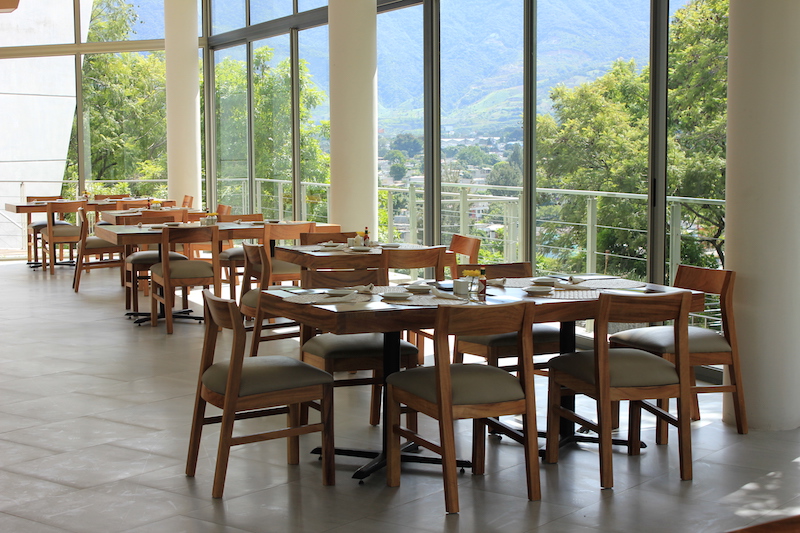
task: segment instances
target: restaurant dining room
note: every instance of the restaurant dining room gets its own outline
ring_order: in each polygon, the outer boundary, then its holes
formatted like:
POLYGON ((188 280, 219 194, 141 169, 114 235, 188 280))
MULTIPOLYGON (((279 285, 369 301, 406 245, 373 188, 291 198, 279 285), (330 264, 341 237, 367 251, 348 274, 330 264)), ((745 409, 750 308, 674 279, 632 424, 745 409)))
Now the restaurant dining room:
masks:
POLYGON ((782 239, 800 225, 794 213, 800 80, 800 3, 746 0, 494 0, 279 0, 274 2, 203 0, 0 0, 0 368, 0 531, 45 533, 482 532, 775 532, 800 530, 800 386, 800 360, 794 351, 796 247, 782 239))

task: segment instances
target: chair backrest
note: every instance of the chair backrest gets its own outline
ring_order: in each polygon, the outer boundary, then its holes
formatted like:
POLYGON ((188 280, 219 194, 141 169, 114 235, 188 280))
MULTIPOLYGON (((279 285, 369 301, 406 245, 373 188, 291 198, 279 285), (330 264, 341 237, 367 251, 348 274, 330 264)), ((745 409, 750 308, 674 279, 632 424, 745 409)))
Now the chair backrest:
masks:
MULTIPOLYGON (((64 198, 61 196, 26 196, 26 202, 29 203, 41 201, 53 201, 58 200, 64 198)), ((32 223, 32 219, 33 213, 27 213, 27 223, 30 224, 32 223)))
POLYGON ((267 289, 271 284, 271 258, 265 245, 261 244, 255 244, 243 243, 243 247, 245 259, 245 268, 242 283, 242 296, 251 290, 250 283, 252 279, 257 279, 259 289, 267 289))
MULTIPOLYGON (((50 239, 62 240, 55 236, 53 220, 54 221, 57 216, 63 219, 65 214, 70 213, 77 213, 81 208, 85 210, 87 207, 87 200, 76 200, 74 201, 50 201, 47 205, 47 233, 50 239)), ((69 238, 63 239, 64 241, 77 242, 74 236, 69 238)))
POLYGON ((481 264, 464 264, 457 267, 458 276, 462 278, 464 270, 479 270, 482 268, 486 268, 486 276, 488 279, 503 278, 523 278, 532 276, 532 266, 530 262, 517 262, 515 263, 507 263, 480 265, 481 264))
POLYGON ((273 240, 295 240, 299 239, 302 233, 309 233, 313 232, 316 225, 316 222, 290 222, 286 223, 270 224, 271 238, 273 240))
MULTIPOLYGON (((211 261, 214 274, 215 283, 220 280, 219 238, 219 229, 217 225, 211 226, 169 227, 163 228, 161 236, 160 247, 162 251, 172 250, 175 244, 211 243, 210 247, 212 256, 211 261)), ((163 272, 164 278, 170 278, 170 259, 168 253, 162 254, 163 272)))
POLYGON ((220 328, 232 330, 233 336, 226 387, 225 391, 239 391, 241 373, 244 357, 246 335, 242 315, 235 301, 216 297, 209 289, 203 289, 204 306, 205 332, 201 363, 201 376, 214 362, 217 338, 220 328))
POLYGON ((481 242, 481 239, 473 237, 464 236, 459 234, 454 234, 447 250, 463 255, 467 256, 470 263, 476 263, 478 260, 479 250, 481 242))
POLYGON ((125 224, 137 224, 140 222, 143 224, 163 224, 169 222, 181 222, 179 214, 170 215, 166 213, 162 215, 145 215, 143 211, 142 216, 122 217, 125 224))
POLYGON ((80 227, 79 254, 85 248, 85 244, 88 237, 89 226, 85 208, 80 206, 77 211, 77 221, 80 227))
POLYGON ((169 211, 159 210, 143 210, 141 214, 142 223, 146 224, 150 224, 168 222, 188 222, 187 211, 183 210, 173 210, 169 211), (155 222, 154 219, 159 219, 161 222, 155 222))
POLYGON ((597 302, 597 309, 595 317, 594 345, 596 357, 596 367, 595 371, 596 383, 601 383, 601 378, 608 379, 609 373, 608 353, 609 349, 608 337, 609 323, 653 323, 674 320, 674 338, 676 365, 682 381, 689 371, 688 330, 688 318, 691 305, 691 292, 687 290, 668 293, 638 294, 623 294, 616 292, 601 293, 597 302))
POLYGON ((228 215, 230 214, 232 210, 232 206, 227 205, 223 204, 218 204, 217 207, 216 211, 217 215, 228 215))
POLYGON ((491 335, 516 332, 518 345, 517 352, 519 359, 518 365, 520 382, 530 402, 533 402, 533 358, 534 350, 532 330, 535 308, 533 302, 514 302, 514 303, 480 306, 440 306, 437 310, 434 333, 434 357, 437 370, 437 386, 442 392, 442 403, 445 408, 452 403, 450 374, 451 354, 449 340, 451 336, 466 335, 491 335))
POLYGON ((309 270, 303 273, 303 288, 337 288, 350 287, 360 285, 379 284, 379 270, 373 269, 361 269, 357 270, 309 270))
POLYGON ((679 288, 701 291, 705 293, 719 296, 722 321, 723 334, 732 348, 736 349, 735 343, 737 343, 733 310, 733 293, 735 278, 735 272, 730 270, 714 269, 684 265, 679 265, 673 285, 679 288))
POLYGON ((184 195, 182 202, 181 207, 189 207, 189 208, 193 207, 193 201, 194 197, 189 195, 184 195))
POLYGON ((148 207, 150 202, 146 199, 141 200, 117 200, 116 205, 117 210, 127 210, 132 208, 143 207, 148 207))
POLYGON ((160 204, 161 202, 162 207, 173 207, 177 206, 177 202, 174 200, 159 200, 160 204))
POLYGON ((300 245, 310 245, 325 242, 329 242, 346 243, 348 238, 354 238, 357 236, 357 232, 314 232, 310 233, 304 233, 300 234, 300 245))
POLYGON ((219 214, 217 219, 219 223, 225 222, 248 221, 263 221, 263 214, 259 213, 255 213, 253 214, 219 214))
POLYGON ((431 247, 414 249, 383 249, 381 253, 379 280, 379 285, 389 285, 388 272, 389 269, 398 269, 421 268, 433 267, 435 272, 435 280, 444 280, 445 251, 447 249, 443 246, 435 246, 431 247))

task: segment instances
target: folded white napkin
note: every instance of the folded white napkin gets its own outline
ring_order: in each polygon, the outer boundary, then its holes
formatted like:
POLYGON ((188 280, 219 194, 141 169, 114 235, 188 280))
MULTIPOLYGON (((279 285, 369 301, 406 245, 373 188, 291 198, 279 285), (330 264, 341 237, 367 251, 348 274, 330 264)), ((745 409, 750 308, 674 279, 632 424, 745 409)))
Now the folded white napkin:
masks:
POLYGON ((357 300, 358 293, 354 291, 353 293, 344 296, 336 297, 330 297, 326 295, 321 295, 317 298, 315 298, 308 303, 319 304, 329 304, 340 303, 353 302, 357 300))
POLYGON ((506 280, 506 278, 496 278, 492 279, 488 279, 487 281, 487 285, 490 286, 504 287, 506 280))
POLYGON ((578 284, 583 282, 586 281, 585 279, 580 277, 574 276, 570 276, 569 278, 569 282, 573 284, 578 284))
POLYGON ((346 243, 342 243, 336 246, 326 246, 322 247, 323 252, 324 251, 338 251, 346 249, 347 246, 346 243))
POLYGON ((462 300, 465 299, 448 292, 442 291, 434 287, 431 290, 431 294, 437 298, 455 300, 462 300))
POLYGON ((367 285, 359 285, 357 286, 347 287, 348 289, 352 289, 358 293, 361 294, 372 294, 372 291, 374 287, 374 284, 371 284, 367 285))

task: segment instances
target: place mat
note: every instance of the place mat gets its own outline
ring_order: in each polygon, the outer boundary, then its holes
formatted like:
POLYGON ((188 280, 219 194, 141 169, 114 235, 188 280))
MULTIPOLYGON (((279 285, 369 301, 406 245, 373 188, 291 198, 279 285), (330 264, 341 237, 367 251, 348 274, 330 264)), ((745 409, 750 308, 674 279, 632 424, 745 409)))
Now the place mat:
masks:
POLYGON ((293 303, 326 305, 326 302, 331 304, 340 303, 361 303, 370 301, 372 297, 371 295, 361 294, 355 294, 353 297, 343 301, 341 297, 335 296, 329 296, 323 293, 314 293, 310 294, 307 294, 291 296, 284 299, 287 302, 293 303))
POLYGON ((588 287, 594 289, 621 289, 645 287, 646 283, 633 280, 618 278, 612 279, 586 280, 576 285, 583 287, 588 287))
POLYGON ((469 303, 469 301, 461 299, 458 300, 454 299, 440 298, 430 294, 424 295, 413 295, 407 300, 397 300, 388 301, 384 300, 385 303, 390 303, 394 305, 413 306, 422 306, 437 307, 441 305, 461 305, 469 303))
POLYGON ((600 290, 589 290, 585 289, 571 290, 557 289, 549 294, 538 294, 534 296, 536 297, 556 299, 583 300, 591 300, 599 298, 600 290))

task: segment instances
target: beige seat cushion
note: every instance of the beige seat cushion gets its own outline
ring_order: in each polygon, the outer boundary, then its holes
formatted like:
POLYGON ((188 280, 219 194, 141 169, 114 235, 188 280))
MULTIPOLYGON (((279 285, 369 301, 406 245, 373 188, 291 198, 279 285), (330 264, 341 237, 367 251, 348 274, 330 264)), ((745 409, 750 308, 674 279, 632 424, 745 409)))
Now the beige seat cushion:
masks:
MULTIPOLYGON (((667 360, 655 355, 641 350, 626 348, 609 349, 610 383, 612 387, 634 387, 657 386, 679 383, 678 375, 675 366, 667 360)), ((593 350, 560 355, 549 360, 549 369, 569 374, 585 382, 594 384, 594 371, 595 359, 593 350)))
MULTIPOLYGON (((517 378, 504 370, 491 366, 479 364, 451 364, 451 373, 454 405, 481 404, 515 401, 524 398, 524 392, 517 378)), ((387 379, 387 383, 406 391, 433 403, 437 403, 435 367, 417 367, 407 370, 391 374, 387 379)))
MULTIPOLYGON (((58 225, 53 228, 54 236, 59 237, 76 237, 80 236, 80 227, 69 224, 65 225, 58 225)), ((44 236, 50 235, 48 229, 46 226, 39 231, 44 236)))
MULTIPOLYGON (((170 277, 174 279, 189 278, 214 278, 214 272, 212 264, 205 261, 188 260, 184 261, 179 261, 170 264, 170 277)), ((156 263, 150 269, 152 273, 161 276, 163 273, 163 263, 156 263)))
MULTIPOLYGON (((261 356, 257 357, 244 357, 239 397, 251 395, 329 383, 333 382, 332 376, 328 373, 292 358, 284 356, 261 356)), ((220 362, 212 365, 203 373, 202 382, 209 389, 219 394, 225 394, 229 369, 229 362, 220 362)))
MULTIPOLYGON (((126 257, 126 262, 134 264, 154 264, 159 262, 160 260, 158 251, 152 250, 146 250, 133 253, 126 257)), ((185 256, 176 252, 169 252, 170 261, 187 260, 189 259, 185 256)))
POLYGON ((301 269, 299 265, 281 260, 272 259, 272 274, 295 274, 300 275, 301 269))
MULTIPOLYGON (((304 344, 302 350, 318 357, 329 358, 371 357, 382 358, 384 347, 384 337, 382 333, 369 333, 338 335, 326 333, 314 337, 304 344)), ((400 351, 402 356, 415 356, 418 352, 417 347, 406 341, 401 341, 400 351)))
POLYGON ((220 260, 224 261, 228 261, 232 260, 237 261, 244 261, 245 258, 244 253, 244 249, 241 247, 233 247, 220 252, 220 260))
MULTIPOLYGON (((625 345, 656 353, 675 353, 673 326, 658 326, 633 329, 624 331, 610 336, 610 342, 618 342, 625 345)), ((695 326, 689 326, 689 352, 694 353, 707 353, 730 352, 731 348, 726 339, 715 331, 695 326)))
POLYGON ((110 242, 94 236, 88 236, 86 242, 86 249, 109 248, 113 247, 122 248, 120 245, 116 245, 110 242))
MULTIPOLYGON (((43 228, 47 227, 47 220, 42 220, 40 221, 34 221, 28 225, 28 229, 31 229, 35 231, 39 231, 43 228)), ((53 225, 72 225, 72 224, 64 220, 55 220, 53 225)))
POLYGON ((240 305, 252 308, 256 308, 258 305, 258 301, 261 291, 251 289, 241 297, 240 305))
MULTIPOLYGON (((493 335, 475 335, 459 336, 460 341, 492 347, 504 347, 515 346, 517 343, 517 336, 516 332, 493 335)), ((534 344, 539 343, 548 343, 559 342, 560 338, 560 333, 559 328, 548 324, 535 324, 533 327, 534 344)))

